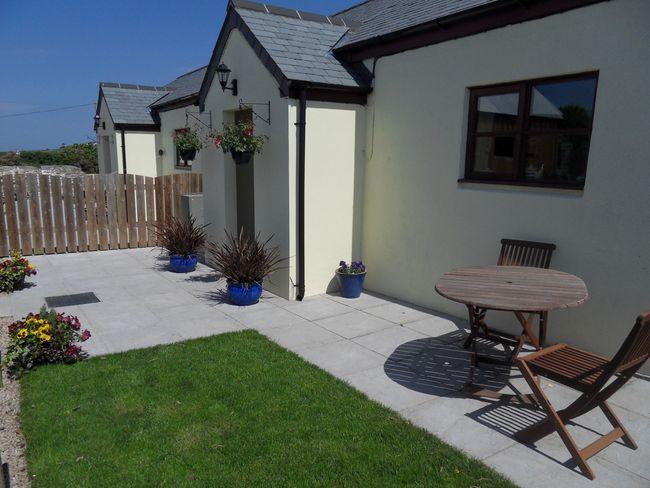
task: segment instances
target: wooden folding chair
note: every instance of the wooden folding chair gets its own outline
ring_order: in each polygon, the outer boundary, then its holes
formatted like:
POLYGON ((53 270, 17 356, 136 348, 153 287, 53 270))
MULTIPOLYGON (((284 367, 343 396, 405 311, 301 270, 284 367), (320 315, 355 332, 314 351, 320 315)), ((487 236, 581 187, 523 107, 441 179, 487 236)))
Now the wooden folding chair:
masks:
MULTIPOLYGON (((501 245, 502 245, 499 257, 497 261, 497 265, 504 266, 519 266, 534 267, 548 269, 550 266, 552 255, 556 248, 555 244, 511 239, 501 239, 501 245)), ((548 316, 548 312, 540 312, 539 325, 539 343, 544 346, 546 339, 548 316)))
POLYGON ((551 433, 557 431, 581 471, 592 480, 596 477, 588 464, 587 460, 620 438, 627 447, 637 450, 637 445, 607 403, 608 399, 628 381, 642 366, 650 355, 650 310, 639 316, 634 327, 614 358, 610 360, 565 344, 558 344, 518 359, 517 364, 537 400, 548 416, 546 420, 517 433, 515 437, 520 441, 533 443, 551 433), (570 420, 583 415, 597 407, 600 408, 614 428, 613 430, 582 449, 578 447, 568 431, 565 424, 570 420), (537 375, 542 376, 581 392, 580 397, 564 409, 556 411, 543 391, 538 381, 537 375))

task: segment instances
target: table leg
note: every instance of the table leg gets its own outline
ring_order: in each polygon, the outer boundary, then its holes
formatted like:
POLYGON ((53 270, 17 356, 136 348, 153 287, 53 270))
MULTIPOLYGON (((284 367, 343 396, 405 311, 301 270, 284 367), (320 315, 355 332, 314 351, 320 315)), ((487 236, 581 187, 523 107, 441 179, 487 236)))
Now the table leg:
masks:
POLYGON ((470 325, 470 333, 464 344, 464 349, 472 348, 470 369, 468 381, 468 386, 473 384, 475 376, 475 371, 478 366, 478 356, 476 348, 476 342, 477 336, 481 327, 484 326, 484 319, 486 311, 473 306, 467 305, 470 325))
POLYGON ((513 354, 513 358, 516 358, 524 344, 525 338, 528 338, 529 340, 538 351, 540 348, 540 343, 534 332, 533 327, 534 322, 538 314, 534 313, 529 313, 527 318, 523 313, 519 312, 515 312, 515 315, 523 328, 521 336, 519 338, 519 344, 516 351, 513 354))

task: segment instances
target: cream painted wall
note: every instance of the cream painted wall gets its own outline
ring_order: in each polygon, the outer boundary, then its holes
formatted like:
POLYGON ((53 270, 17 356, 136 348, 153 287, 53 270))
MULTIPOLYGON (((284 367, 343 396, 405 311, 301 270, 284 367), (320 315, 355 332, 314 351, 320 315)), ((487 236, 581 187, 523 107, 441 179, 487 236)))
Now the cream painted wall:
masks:
MULTIPOLYGON (((160 140, 158 133, 149 131, 125 131, 125 137, 127 168, 127 173, 149 176, 158 176, 157 154, 157 150, 160 140)), ((122 140, 121 131, 115 129, 111 116, 102 97, 100 108, 101 123, 97 130, 99 173, 107 173, 104 158, 104 136, 109 137, 110 169, 110 173, 123 172, 122 155, 122 140), (102 128, 101 122, 106 123, 106 129, 102 128)))
POLYGON ((114 125, 106 104, 102 96, 100 103, 100 124, 97 129, 98 155, 99 173, 106 173, 117 172, 118 165, 117 152, 117 148, 114 125), (106 151, 104 145, 105 141, 104 137, 108 137, 108 147, 106 151), (106 161, 105 155, 108 155, 108 161, 106 161), (102 123, 106 125, 104 130, 102 123))
POLYGON ((366 169, 362 250, 369 269, 367 288, 465 318, 466 309, 437 295, 432 287, 443 273, 457 266, 495 263, 501 237, 508 237, 555 242, 558 247, 552 266, 584 278, 592 299, 580 308, 550 313, 549 340, 568 341, 603 354, 613 353, 630 329, 637 314, 650 306, 650 162, 650 125, 647 82, 650 78, 650 6, 646 0, 616 0, 380 59, 377 64, 376 85, 368 107, 369 132, 366 169), (466 87, 578 72, 600 70, 586 184, 583 192, 542 190, 457 183, 463 169, 468 92, 466 87))
MULTIPOLYGON (((254 156, 255 200, 255 228, 264 238, 274 234, 273 243, 278 246, 282 257, 289 258, 295 255, 295 241, 292 229, 295 225, 295 216, 292 204, 295 187, 295 161, 291 160, 291 145, 296 142, 288 132, 290 107, 288 100, 281 98, 277 84, 238 31, 232 31, 221 60, 232 70, 231 79, 238 79, 239 93, 236 98, 228 91, 224 93, 215 77, 206 99, 205 110, 212 112, 213 126, 219 130, 224 120, 232 120, 234 110, 238 110, 238 101, 262 102, 271 101, 271 125, 256 119, 256 132, 269 137, 262 154, 254 156)), ((236 232, 235 166, 231 157, 215 147, 208 147, 201 151, 199 157, 203 169, 204 185, 205 221, 211 223, 209 230, 211 240, 219 242, 224 238, 224 229, 236 232)), ((288 261, 286 267, 276 272, 265 285, 267 289, 286 298, 294 297, 295 270, 288 261)))
POLYGON ((306 296, 315 295, 338 289, 334 271, 340 260, 350 261, 360 256, 360 243, 353 238, 360 235, 360 205, 355 206, 355 200, 361 203, 362 177, 365 137, 365 110, 359 105, 316 102, 308 102, 307 111, 305 190, 305 226, 306 296))
MULTIPOLYGON (((157 176, 157 145, 156 147, 157 132, 145 131, 125 131, 126 157, 126 167, 127 173, 132 174, 148 176, 157 176)), ((119 131, 115 134, 118 141, 120 172, 122 172, 121 153, 121 135, 119 131)))
MULTIPOLYGON (((157 160, 158 174, 162 175, 187 172, 190 170, 186 169, 180 169, 176 167, 176 152, 173 137, 174 130, 186 127, 186 111, 198 112, 198 107, 191 105, 191 106, 160 112, 161 129, 158 137, 157 148, 163 150, 163 155, 159 156, 157 152, 157 160)), ((201 161, 200 152, 196 159, 192 164, 191 171, 201 173, 201 161)), ((201 135, 206 135, 208 129, 195 122, 190 118, 190 126, 196 128, 201 135)))

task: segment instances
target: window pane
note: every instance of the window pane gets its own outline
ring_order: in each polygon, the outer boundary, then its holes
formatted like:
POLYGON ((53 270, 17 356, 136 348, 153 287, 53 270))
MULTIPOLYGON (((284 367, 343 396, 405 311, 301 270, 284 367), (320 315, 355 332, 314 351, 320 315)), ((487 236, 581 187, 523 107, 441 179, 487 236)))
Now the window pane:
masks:
POLYGON ((500 136, 496 137, 488 136, 477 136, 475 144, 473 172, 492 174, 495 176, 502 175, 513 175, 516 141, 514 136, 500 136))
POLYGON ((527 140, 526 164, 524 174, 524 178, 528 181, 534 181, 584 185, 586 171, 589 145, 589 137, 585 135, 577 135, 545 134, 529 136, 527 140))
POLYGON ((596 78, 558 82, 550 82, 533 85, 532 94, 530 125, 531 129, 551 129, 584 128, 590 127, 593 115, 596 84, 596 78))
POLYGON ((519 102, 519 93, 506 93, 508 94, 491 95, 478 97, 478 111, 477 132, 492 132, 511 131, 516 128, 519 102))

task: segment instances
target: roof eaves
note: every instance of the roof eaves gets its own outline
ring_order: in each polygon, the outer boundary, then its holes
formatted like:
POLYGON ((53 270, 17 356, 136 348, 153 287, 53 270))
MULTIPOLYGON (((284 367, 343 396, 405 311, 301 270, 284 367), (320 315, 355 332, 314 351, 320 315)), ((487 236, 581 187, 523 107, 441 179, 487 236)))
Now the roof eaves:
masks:
POLYGON ((487 4, 478 6, 419 24, 361 40, 335 46, 332 51, 346 60, 359 60, 380 55, 393 54, 407 50, 453 39, 470 36, 493 29, 536 19, 608 0, 529 0, 525 2, 518 0, 500 0, 487 4), (361 55, 355 52, 393 42, 406 37, 429 33, 437 30, 439 35, 430 34, 431 40, 424 39, 419 43, 412 43, 399 49, 390 50, 386 53, 380 52, 372 54, 367 52, 361 55), (465 22, 472 25, 464 26, 465 22))

